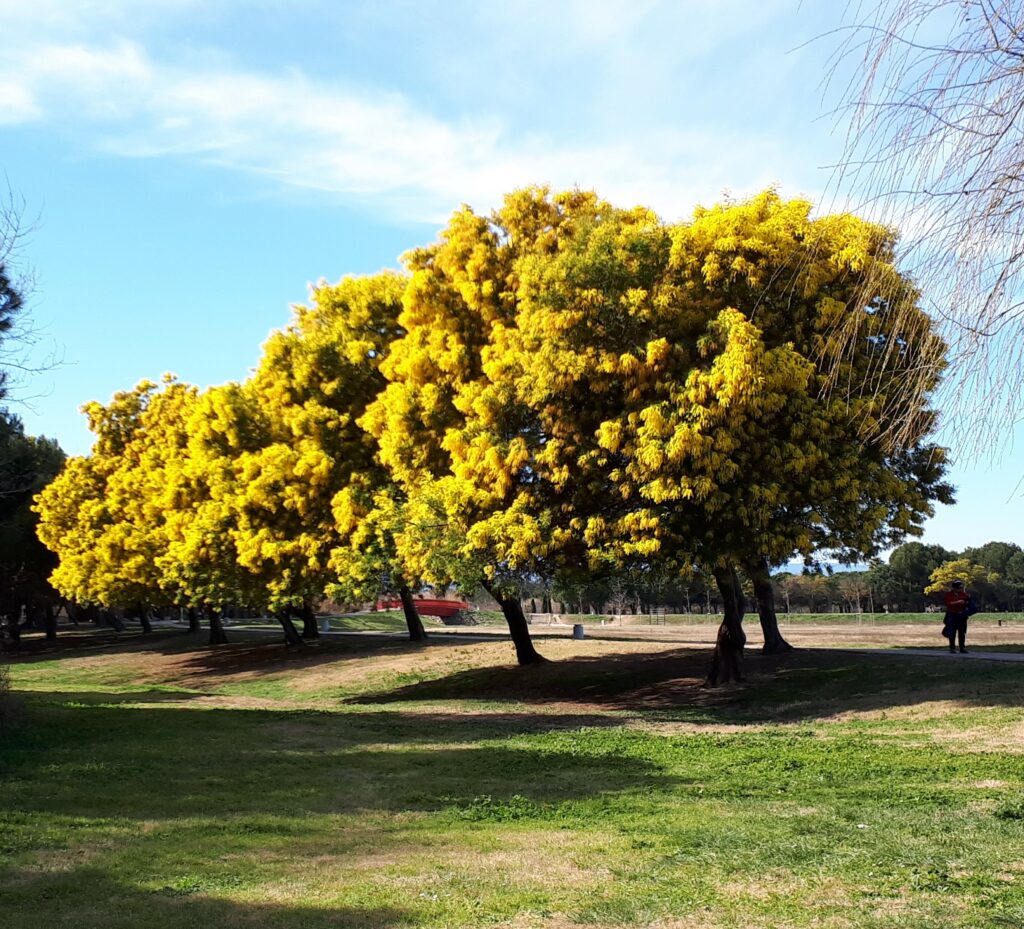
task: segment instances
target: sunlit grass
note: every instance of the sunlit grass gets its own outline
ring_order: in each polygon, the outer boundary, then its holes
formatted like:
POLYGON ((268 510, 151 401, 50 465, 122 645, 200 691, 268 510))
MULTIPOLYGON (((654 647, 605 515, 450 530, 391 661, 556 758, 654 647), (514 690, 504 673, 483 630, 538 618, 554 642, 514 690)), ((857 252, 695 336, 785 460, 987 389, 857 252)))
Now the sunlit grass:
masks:
POLYGON ((705 654, 616 642, 550 643, 551 666, 516 671, 504 641, 412 648, 397 640, 337 640, 297 652, 274 642, 241 642, 212 651, 171 636, 95 654, 84 651, 13 665, 12 680, 26 706, 19 727, 0 736, 0 917, 4 927, 182 927, 200 925, 307 927, 634 926, 685 927, 976 927, 1020 925, 1024 915, 1024 754, 1024 677, 1017 666, 803 653, 780 660, 750 657, 752 686, 708 694, 697 686, 705 654))

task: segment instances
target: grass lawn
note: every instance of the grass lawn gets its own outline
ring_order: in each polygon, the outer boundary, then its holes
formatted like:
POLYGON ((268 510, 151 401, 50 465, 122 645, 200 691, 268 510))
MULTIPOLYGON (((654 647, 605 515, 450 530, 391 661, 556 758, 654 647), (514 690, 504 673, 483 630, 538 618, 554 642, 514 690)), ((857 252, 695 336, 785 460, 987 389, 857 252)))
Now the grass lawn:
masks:
POLYGON ((554 929, 582 926, 969 929, 1024 926, 1024 666, 803 650, 775 658, 748 656, 749 684, 710 692, 699 688, 709 657, 704 647, 637 640, 545 640, 551 664, 522 670, 511 667, 508 642, 444 639, 419 649, 395 639, 339 637, 291 650, 264 634, 232 631, 232 644, 211 649, 180 631, 149 636, 85 633, 18 659, 10 667, 21 718, 0 733, 0 921, 5 929, 48 927, 508 927, 554 929))

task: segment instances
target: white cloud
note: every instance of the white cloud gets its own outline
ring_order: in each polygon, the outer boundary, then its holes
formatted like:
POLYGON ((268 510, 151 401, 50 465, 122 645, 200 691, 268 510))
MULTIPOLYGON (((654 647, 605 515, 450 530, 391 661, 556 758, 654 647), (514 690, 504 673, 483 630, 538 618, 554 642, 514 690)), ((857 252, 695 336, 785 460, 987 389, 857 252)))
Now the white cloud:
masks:
MULTIPOLYGON (((464 200, 480 210, 495 205, 503 192, 530 183, 593 187, 615 203, 645 202, 673 217, 688 211, 696 200, 717 196, 726 183, 741 184, 743 192, 783 178, 762 175, 764 165, 789 163, 772 143, 752 132, 712 137, 700 131, 657 130, 632 140, 564 141, 548 136, 516 136, 494 118, 469 118, 447 121, 420 110, 408 97, 312 80, 296 69, 266 74, 191 61, 188 65, 155 60, 138 44, 123 40, 110 43, 27 44, 0 61, 0 121, 50 120, 110 154, 126 157, 189 157, 273 179, 283 185, 326 192, 370 202, 403 219, 438 221, 464 200)), ((591 23, 595 34, 605 28, 602 20, 591 23)))
POLYGON ((14 125, 42 118, 42 113, 30 89, 22 84, 12 81, 0 81, 0 125, 14 125))

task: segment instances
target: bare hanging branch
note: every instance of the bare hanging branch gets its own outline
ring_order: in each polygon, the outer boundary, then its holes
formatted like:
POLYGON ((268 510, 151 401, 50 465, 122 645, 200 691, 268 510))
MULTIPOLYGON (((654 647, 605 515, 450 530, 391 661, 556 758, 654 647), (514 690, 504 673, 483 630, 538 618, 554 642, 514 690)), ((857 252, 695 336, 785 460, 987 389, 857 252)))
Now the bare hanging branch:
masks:
MULTIPOLYGON (((45 336, 34 324, 27 304, 36 282, 31 267, 20 254, 28 238, 36 227, 36 221, 26 222, 26 203, 14 193, 8 182, 0 188, 0 400, 10 401, 12 390, 24 386, 31 376, 56 367, 61 363, 53 349, 41 361, 34 349, 45 336)), ((27 403, 29 398, 19 390, 14 398, 20 403, 27 403)))
MULTIPOLYGON (((845 155, 833 178, 837 190, 851 195, 857 210, 902 230, 901 263, 913 274, 950 347, 945 396, 964 449, 995 448, 1008 433, 1006 425, 1024 415, 1020 384, 1024 376, 1024 2, 1011 0, 862 0, 847 7, 851 21, 833 58, 830 80, 851 67, 854 73, 838 113, 847 123, 845 155)), ((937 358, 922 358, 921 378, 933 379, 943 363, 937 358)))

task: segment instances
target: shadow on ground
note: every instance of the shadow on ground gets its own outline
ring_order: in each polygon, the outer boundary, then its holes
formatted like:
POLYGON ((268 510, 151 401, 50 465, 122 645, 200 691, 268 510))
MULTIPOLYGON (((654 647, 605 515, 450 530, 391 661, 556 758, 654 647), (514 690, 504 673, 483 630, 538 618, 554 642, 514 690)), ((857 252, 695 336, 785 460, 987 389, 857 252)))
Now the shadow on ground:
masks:
POLYGON ((621 721, 576 715, 537 716, 506 713, 496 718, 459 714, 290 712, 116 704, 82 701, 82 694, 35 694, 27 702, 26 720, 13 731, 0 734, 0 780, 9 809, 70 816, 152 819, 265 814, 295 816, 363 810, 424 811, 464 808, 481 796, 504 798, 520 795, 534 801, 550 803, 643 790, 667 789, 674 780, 655 762, 623 752, 584 753, 547 736, 562 731, 616 725, 621 721))
POLYGON ((819 649, 802 649, 775 656, 748 654, 745 659, 747 683, 709 690, 702 686, 710 662, 708 649, 679 648, 655 653, 627 653, 577 658, 524 668, 510 667, 463 670, 441 678, 348 699, 348 703, 391 705, 427 701, 481 701, 535 704, 568 703, 664 719, 678 718, 694 723, 737 724, 817 720, 850 710, 863 711, 890 709, 936 700, 958 699, 970 704, 1024 706, 1024 676, 1015 666, 960 662, 953 666, 938 659, 895 655, 856 654, 819 649))
POLYGON ((414 921, 411 913, 396 908, 308 907, 289 906, 267 902, 244 903, 217 898, 218 885, 216 879, 204 881, 202 873, 171 882, 165 887, 148 890, 120 882, 110 872, 96 867, 85 866, 59 872, 9 871, 4 876, 4 892, 0 907, 6 929, 36 929, 42 924, 40 917, 54 902, 82 897, 85 905, 75 914, 74 921, 78 926, 102 926, 106 929, 134 929, 141 925, 173 929, 193 929, 198 926, 221 927, 228 929, 257 926, 265 929, 388 929, 409 924, 414 921), (102 909, 96 902, 103 900, 102 909))
POLYGON ((442 635, 432 637, 427 646, 411 643, 406 640, 370 632, 351 637, 314 638, 296 646, 287 646, 276 633, 238 629, 229 631, 230 641, 224 645, 208 646, 206 632, 190 634, 185 630, 161 630, 147 635, 137 632, 90 631, 63 636, 55 642, 47 643, 41 636, 25 640, 18 651, 2 656, 12 665, 115 654, 177 656, 179 668, 184 678, 200 678, 205 675, 226 676, 264 671, 268 673, 316 666, 371 655, 413 655, 423 652, 424 648, 452 648, 466 645, 464 641, 442 635))
MULTIPOLYGON (((494 720, 505 706, 521 724, 531 707, 544 714, 555 713, 581 720, 578 725, 593 725, 607 713, 709 725, 812 721, 851 711, 885 710, 933 701, 954 699, 979 706, 1021 706, 1024 702, 1024 675, 1017 665, 980 662, 955 662, 919 656, 802 648, 776 657, 749 651, 745 659, 748 683, 709 690, 702 687, 709 665, 709 648, 679 645, 659 651, 628 651, 572 658, 529 667, 489 666, 444 672, 443 663, 433 662, 432 679, 385 686, 345 698, 339 705, 347 711, 361 706, 387 708, 405 706, 424 718, 435 703, 448 717, 483 711, 494 720)), ((256 681, 263 674, 300 673, 368 657, 432 655, 467 644, 463 640, 436 635, 426 648, 393 638, 365 636, 319 640, 291 649, 270 635, 238 631, 231 645, 197 648, 197 638, 180 631, 146 636, 125 634, 97 648, 138 656, 161 655, 171 659, 173 670, 160 672, 168 685, 128 694, 64 695, 59 699, 112 704, 201 701, 218 697, 218 685, 235 674, 256 681)), ((14 664, 50 659, 50 654, 17 658, 14 664)), ((81 647, 65 652, 68 657, 95 653, 81 647)), ((292 705, 303 698, 298 690, 288 698, 292 705)))

